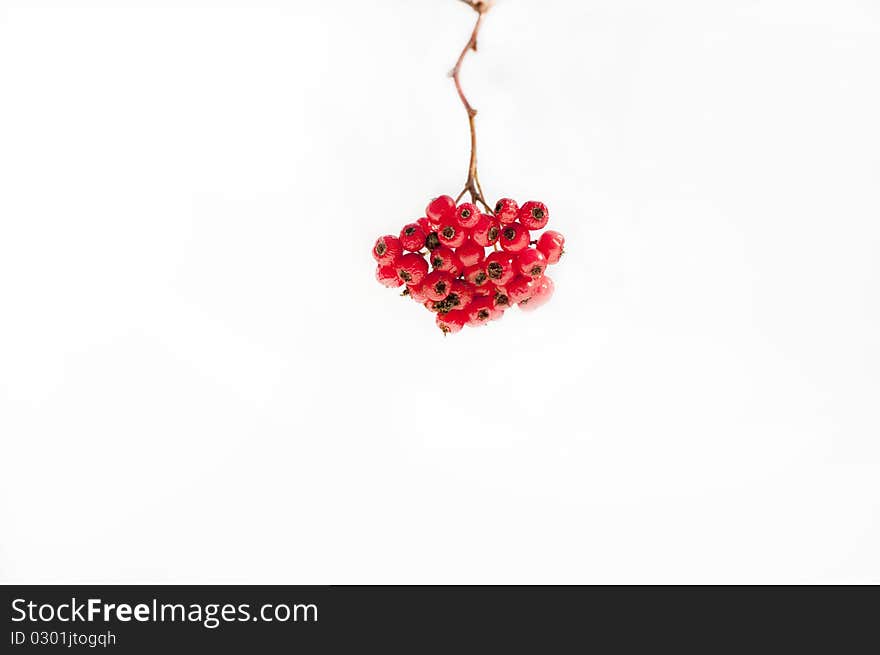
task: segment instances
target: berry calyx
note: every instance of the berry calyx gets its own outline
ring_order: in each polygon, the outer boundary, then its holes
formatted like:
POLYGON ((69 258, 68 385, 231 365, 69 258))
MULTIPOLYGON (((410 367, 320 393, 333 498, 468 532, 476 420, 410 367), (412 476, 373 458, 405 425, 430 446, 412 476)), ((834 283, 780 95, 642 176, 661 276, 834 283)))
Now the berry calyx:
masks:
POLYGON ((404 226, 399 235, 399 240, 402 246, 405 250, 414 252, 422 249, 425 244, 426 234, 422 227, 417 223, 411 223, 404 226))
POLYGON ((492 253, 485 259, 485 264, 487 275, 492 283, 497 286, 503 286, 514 276, 515 272, 511 260, 510 255, 505 252, 501 251, 492 253))
POLYGON ((428 264, 422 256, 415 253, 410 253, 400 256, 395 263, 395 267, 398 277, 405 283, 409 285, 416 285, 420 284, 428 272, 428 264))
POLYGON ((431 310, 443 314, 462 307, 462 304, 458 295, 453 292, 448 295, 443 300, 431 302, 431 310))
POLYGON ((472 203, 463 203, 457 207, 455 214, 458 224, 463 228, 468 229, 474 227, 480 219, 480 213, 477 207, 472 203))
POLYGON ((551 230, 547 230, 542 234, 538 240, 537 249, 543 253, 549 265, 550 264, 556 264, 564 253, 564 247, 565 239, 561 233, 551 230))
POLYGON ((503 250, 510 252, 518 252, 523 250, 529 246, 530 238, 530 233, 525 227, 517 223, 511 223, 502 226, 499 244, 503 250))
POLYGON ((503 311, 511 305, 509 297, 504 289, 496 289, 495 293, 490 296, 492 298, 493 308, 503 311))
POLYGON ((397 257, 401 255, 403 251, 402 246, 398 238, 391 235, 385 235, 377 239, 373 247, 372 253, 375 260, 382 265, 391 265, 397 257))
POLYGON ((546 225, 549 220, 549 213, 546 207, 543 203, 536 201, 528 201, 518 210, 518 219, 526 228, 534 230, 542 229, 546 225))
POLYGON ((434 270, 425 277, 422 284, 422 290, 426 298, 433 301, 439 301, 445 299, 452 289, 454 279, 450 273, 440 270, 434 270))
POLYGON ((453 214, 456 208, 454 199, 447 195, 441 195, 431 200, 426 209, 426 215, 429 220, 438 224, 450 218, 453 214))
POLYGON ((484 248, 473 241, 467 241, 456 249, 456 253, 464 267, 472 266, 482 262, 485 256, 485 252, 484 248))
POLYGON ((539 277, 544 274, 547 264, 546 258, 542 252, 536 249, 530 248, 526 248, 517 255, 515 259, 515 269, 521 274, 528 277, 535 278, 539 277))
POLYGON ((480 246, 487 247, 494 245, 497 241, 500 235, 500 222, 494 217, 487 214, 481 214, 480 218, 472 230, 471 236, 474 242, 480 246))
POLYGON ((496 203, 495 210, 495 217, 503 224, 508 224, 516 221, 519 208, 515 200, 508 198, 502 198, 496 203))
POLYGON ((432 251, 441 245, 438 235, 436 231, 428 233, 425 239, 425 245, 428 250, 432 251))

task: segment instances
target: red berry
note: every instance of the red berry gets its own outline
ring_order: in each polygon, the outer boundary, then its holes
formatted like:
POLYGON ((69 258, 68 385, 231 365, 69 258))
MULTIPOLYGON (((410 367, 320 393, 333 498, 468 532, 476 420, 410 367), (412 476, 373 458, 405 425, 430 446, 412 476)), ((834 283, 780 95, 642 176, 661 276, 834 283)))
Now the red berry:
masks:
POLYGON ((442 224, 437 232, 439 241, 444 245, 454 248, 461 246, 464 242, 467 236, 467 231, 454 222, 447 221, 442 224))
POLYGON ((561 233, 551 230, 547 230, 542 234, 538 240, 537 249, 543 253, 546 259, 548 264, 553 264, 557 263, 564 252, 564 238, 561 233))
POLYGON ((411 297, 415 301, 420 303, 424 303, 428 299, 425 293, 424 284, 424 280, 421 284, 417 285, 407 285, 407 290, 406 288, 405 294, 411 297))
POLYGON ((450 292, 452 288, 454 279, 450 273, 440 270, 434 270, 425 277, 422 286, 426 298, 433 301, 439 301, 445 298, 450 292))
POLYGON ((461 310, 452 310, 442 314, 438 313, 435 320, 437 325, 444 334, 449 334, 459 332, 464 326, 468 319, 467 314, 461 310))
POLYGON ((480 219, 480 213, 477 207, 471 203, 462 203, 456 210, 455 216, 460 226, 467 229, 474 227, 480 219))
POLYGON ((471 283, 459 280, 455 280, 452 285, 451 294, 457 296, 458 306, 463 308, 470 304, 475 295, 475 287, 471 283))
POLYGON ((456 268, 461 268, 460 261, 455 251, 448 247, 440 245, 429 254, 430 264, 434 270, 438 270, 451 272, 456 268))
POLYGON ((487 296, 475 298, 470 304, 467 310, 468 316, 468 324, 473 326, 484 324, 503 315, 503 311, 496 308, 494 306, 492 297, 487 296))
POLYGON ((503 252, 493 252, 485 259, 486 272, 491 282, 497 286, 504 286, 514 275, 514 270, 509 253, 503 252))
POLYGON ((467 241, 457 248, 456 252, 463 266, 466 267, 472 266, 483 261, 485 257, 485 251, 483 247, 478 245, 472 241, 467 241))
POLYGON ((532 293, 531 297, 520 302, 519 307, 524 311, 532 311, 544 304, 552 297, 554 290, 554 284, 551 278, 546 275, 533 283, 532 293))
POLYGON ((446 195, 442 195, 431 200, 426 209, 427 218, 431 221, 438 224, 446 219, 451 217, 456 208, 454 199, 446 195))
POLYGON ((434 230, 434 229, 429 222, 427 218, 423 217, 424 218, 418 218, 416 222, 422 229, 426 235, 434 230))
POLYGON ((547 265, 546 257, 541 251, 531 248, 526 248, 517 255, 514 262, 517 272, 528 277, 536 278, 542 276, 545 270, 547 265))
POLYGON ((530 232, 518 223, 512 223, 507 225, 502 226, 499 242, 502 249, 511 252, 519 252, 528 247, 530 240, 530 232))
POLYGON ((403 283, 397 275, 397 273, 394 267, 379 264, 376 270, 376 278, 379 283, 387 287, 395 288, 399 286, 403 283))
POLYGON ((486 247, 491 246, 496 243, 500 235, 500 222, 494 217, 487 214, 481 214, 480 218, 472 231, 472 238, 474 242, 481 246, 486 247))
POLYGON ((478 288, 484 286, 493 286, 489 284, 489 279, 485 269, 485 266, 481 264, 478 264, 465 268, 463 272, 465 280, 469 282, 478 288))
POLYGON ((532 278, 522 275, 518 275, 511 280, 504 288, 510 304, 513 305, 521 302, 527 299, 532 295, 534 285, 532 278))
POLYGON ((424 219, 426 227, 424 227, 426 234, 431 232, 435 232, 440 228, 441 221, 427 217, 424 219))
POLYGON ((527 228, 535 230, 542 229, 547 223, 549 219, 549 213, 546 207, 543 203, 536 201, 528 201, 519 209, 518 216, 519 221, 527 228))
POLYGON ((425 244, 426 235, 421 226, 417 223, 412 223, 404 226, 400 233, 399 239, 402 246, 405 250, 412 251, 417 251, 422 249, 425 244))
POLYGON ((412 285, 419 285, 428 272, 428 265, 424 258, 420 255, 415 253, 409 253, 401 256, 395 261, 395 267, 398 277, 405 283, 412 285))
POLYGON ((495 217, 499 220, 501 224, 508 224, 514 222, 517 218, 518 206, 515 200, 508 198, 502 198, 497 203, 495 207, 495 217))
POLYGON ((391 265, 397 257, 401 255, 403 251, 402 246, 398 238, 391 235, 387 235, 379 238, 375 243, 372 252, 374 259, 382 265, 391 265))

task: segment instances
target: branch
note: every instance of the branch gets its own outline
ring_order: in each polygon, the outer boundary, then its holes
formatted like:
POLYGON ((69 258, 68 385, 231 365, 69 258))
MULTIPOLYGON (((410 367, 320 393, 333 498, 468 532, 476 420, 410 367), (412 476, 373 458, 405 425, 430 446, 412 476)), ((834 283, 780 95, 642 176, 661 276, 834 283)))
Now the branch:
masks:
POLYGON ((475 118, 477 111, 469 102, 463 91, 460 82, 459 75, 462 63, 469 50, 477 51, 477 39, 484 15, 492 6, 492 0, 459 0, 477 12, 478 16, 469 39, 462 50, 450 74, 453 79, 459 97, 467 113, 468 117, 471 140, 471 152, 467 179, 464 187, 456 202, 468 191, 473 202, 480 202, 487 210, 491 212, 482 194, 477 173, 475 118))

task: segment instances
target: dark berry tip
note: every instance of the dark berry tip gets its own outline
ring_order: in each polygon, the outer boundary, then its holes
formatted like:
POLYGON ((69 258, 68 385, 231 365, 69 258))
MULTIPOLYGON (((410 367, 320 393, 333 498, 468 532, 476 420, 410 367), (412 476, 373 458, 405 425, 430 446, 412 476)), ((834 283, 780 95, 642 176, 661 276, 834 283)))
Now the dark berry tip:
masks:
POLYGON ((443 300, 434 302, 433 307, 438 313, 443 314, 447 313, 459 304, 459 297, 455 294, 450 294, 443 300))
POLYGON ((452 239, 455 235, 455 231, 453 227, 449 226, 446 226, 442 231, 443 236, 448 239, 452 239))
POLYGON ((506 228, 502 233, 505 239, 510 240, 514 239, 516 235, 516 231, 512 228, 506 228))
POLYGON ((406 227, 405 233, 408 237, 409 236, 415 233, 415 228, 413 227, 408 227, 407 229, 406 227))
POLYGON ((530 271, 530 272, 532 276, 536 276, 540 275, 543 271, 543 268, 540 266, 534 266, 530 271))
POLYGON ((532 209, 532 217, 536 219, 542 219, 544 216, 544 212, 542 208, 537 207, 532 209))
POLYGON ((484 309, 483 309, 479 311, 477 315, 480 320, 484 320, 488 319, 490 314, 488 310, 484 309))
POLYGON ((376 246, 375 249, 376 253, 381 256, 382 255, 386 252, 387 248, 384 242, 380 241, 376 246))

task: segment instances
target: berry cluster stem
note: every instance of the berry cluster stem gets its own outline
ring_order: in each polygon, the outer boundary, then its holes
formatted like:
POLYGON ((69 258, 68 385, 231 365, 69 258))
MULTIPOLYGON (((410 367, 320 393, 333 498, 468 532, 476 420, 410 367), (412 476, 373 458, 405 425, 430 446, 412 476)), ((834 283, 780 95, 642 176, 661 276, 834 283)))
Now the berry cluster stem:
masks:
POLYGON ((472 8, 478 15, 470 37, 460 54, 450 74, 453 79, 456 89, 468 116, 471 144, 471 150, 467 178, 463 189, 456 199, 456 204, 468 192, 472 202, 481 204, 489 213, 493 213, 485 199, 480 183, 477 168, 477 149, 475 123, 475 118, 477 111, 469 102, 462 89, 459 77, 461 66, 466 55, 470 50, 477 51, 477 38, 484 16, 492 6, 491 0, 459 0, 472 8))

